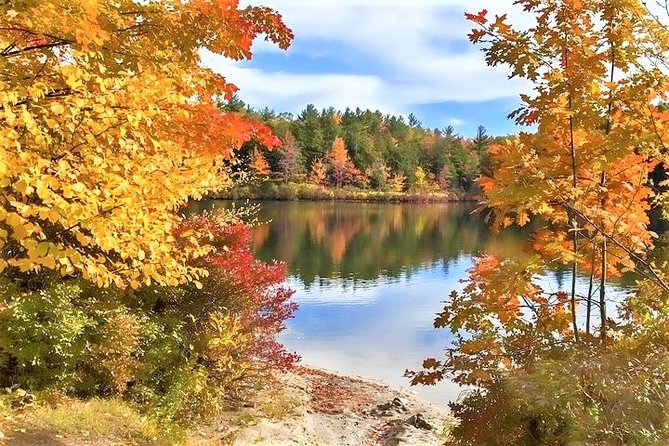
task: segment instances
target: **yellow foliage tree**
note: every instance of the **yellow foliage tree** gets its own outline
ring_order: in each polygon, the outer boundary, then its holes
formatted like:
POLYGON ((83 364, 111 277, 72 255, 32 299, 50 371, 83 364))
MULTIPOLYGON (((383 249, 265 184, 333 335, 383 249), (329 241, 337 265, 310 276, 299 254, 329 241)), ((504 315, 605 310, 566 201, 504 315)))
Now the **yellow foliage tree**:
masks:
POLYGON ((0 11, 0 270, 37 271, 46 268, 68 275, 80 275, 101 286, 138 287, 141 283, 169 285, 194 280, 205 272, 185 266, 186 259, 205 254, 210 248, 198 245, 193 234, 184 234, 178 241, 172 233, 181 220, 175 212, 189 200, 231 185, 225 166, 241 144, 254 136, 270 147, 278 142, 267 128, 235 114, 223 114, 214 103, 219 95, 231 95, 236 89, 221 76, 200 66, 200 53, 205 50, 235 59, 251 58, 250 45, 260 32, 285 49, 293 36, 275 12, 265 7, 239 8, 237 0, 150 1, 118 0, 46 0, 38 2, 3 2, 0 11))
POLYGON ((415 176, 414 187, 415 191, 424 192, 429 188, 430 184, 429 179, 427 175, 423 169, 420 166, 416 168, 414 176, 415 176))
POLYGON ((271 171, 270 167, 266 159, 260 151, 256 150, 253 153, 252 160, 250 165, 251 169, 259 175, 263 176, 268 175, 271 171))
POLYGON ((333 142, 328 156, 329 162, 332 168, 332 174, 335 184, 339 187, 344 183, 347 178, 350 168, 352 164, 347 151, 344 140, 340 137, 336 137, 333 142))
POLYGON ((406 182, 406 177, 401 173, 396 173, 391 176, 389 181, 391 190, 394 192, 400 193, 404 191, 406 182))
POLYGON ((310 175, 311 181, 315 184, 323 186, 327 184, 327 166, 321 158, 317 158, 313 163, 311 167, 310 175))

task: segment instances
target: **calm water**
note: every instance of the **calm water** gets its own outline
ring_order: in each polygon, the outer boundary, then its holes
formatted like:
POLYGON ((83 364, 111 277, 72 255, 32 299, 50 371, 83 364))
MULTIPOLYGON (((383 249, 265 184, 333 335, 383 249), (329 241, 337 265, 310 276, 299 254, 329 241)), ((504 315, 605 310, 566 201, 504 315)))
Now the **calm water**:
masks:
MULTIPOLYGON (((472 207, 458 204, 384 204, 309 202, 262 202, 259 220, 270 222, 255 228, 253 240, 257 256, 265 260, 277 259, 287 263, 290 275, 288 283, 296 292, 294 297, 301 306, 281 339, 284 344, 301 355, 304 363, 383 381, 396 386, 406 387, 409 382, 402 376, 405 369, 417 369, 426 357, 439 356, 452 338, 448 331, 432 329, 432 320, 451 290, 459 289, 474 256, 486 253, 521 256, 528 237, 522 231, 491 235, 480 214, 471 215, 472 207)), ((435 387, 411 389, 434 402, 445 402, 456 398, 460 391, 453 383, 443 383, 435 387)), ((570 284, 568 271, 556 271, 541 280, 545 290, 567 289, 570 284)), ((212 202, 209 207, 228 207, 230 202, 212 202)))

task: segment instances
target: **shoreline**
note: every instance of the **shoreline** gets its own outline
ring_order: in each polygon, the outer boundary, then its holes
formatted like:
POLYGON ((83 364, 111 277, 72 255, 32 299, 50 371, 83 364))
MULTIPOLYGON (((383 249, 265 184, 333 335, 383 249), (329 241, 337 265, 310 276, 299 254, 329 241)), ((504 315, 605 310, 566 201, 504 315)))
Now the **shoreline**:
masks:
POLYGON ((380 381, 304 365, 300 365, 289 371, 276 373, 270 384, 263 387, 248 401, 217 416, 212 420, 187 429, 181 441, 167 437, 160 439, 159 431, 147 437, 146 426, 138 421, 147 419, 116 399, 81 400, 72 398, 64 398, 58 403, 37 400, 29 405, 0 417, 0 444, 8 446, 103 446, 127 444, 139 444, 149 446, 218 446, 222 445, 243 446, 249 445, 270 446, 381 446, 385 445, 406 446, 437 446, 443 444, 453 423, 447 406, 432 403, 404 389, 395 387, 380 381), (71 418, 76 414, 87 413, 85 422, 71 418))
MULTIPOLYGON (((271 394, 273 407, 281 406, 282 395, 289 395, 290 406, 281 417, 260 417, 257 422, 238 429, 232 428, 228 434, 232 440, 229 444, 237 446, 253 445, 272 446, 380 446, 384 445, 411 446, 419 445, 428 446, 442 445, 447 437, 448 428, 453 424, 448 407, 432 403, 406 390, 380 381, 320 368, 302 365, 277 377, 280 388, 279 393, 271 394)), ((261 408, 264 396, 260 394, 259 399, 261 408)))
POLYGON ((279 201, 332 201, 355 202, 404 203, 470 203, 479 201, 479 197, 473 193, 468 193, 433 191, 419 191, 403 192, 383 191, 353 188, 333 188, 304 183, 288 183, 267 181, 258 185, 238 186, 226 192, 209 196, 208 199, 232 200, 279 201))

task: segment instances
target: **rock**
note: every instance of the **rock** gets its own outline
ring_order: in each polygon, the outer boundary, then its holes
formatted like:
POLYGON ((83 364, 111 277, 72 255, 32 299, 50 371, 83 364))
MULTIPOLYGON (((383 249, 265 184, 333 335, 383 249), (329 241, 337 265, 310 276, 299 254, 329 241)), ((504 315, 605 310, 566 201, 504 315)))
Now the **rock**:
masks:
POLYGON ((383 416, 393 416, 399 413, 404 413, 409 411, 409 409, 406 401, 399 397, 395 397, 392 401, 378 405, 372 412, 373 414, 383 416))
POLYGON ((408 407, 408 403, 403 399, 399 397, 395 397, 392 402, 392 404, 396 409, 397 410, 402 412, 406 412, 409 410, 408 407))
POLYGON ((410 425, 419 429, 426 430, 431 430, 434 428, 424 417, 421 413, 417 413, 406 420, 406 424, 410 425))
POLYGON ((11 400, 10 404, 11 404, 12 409, 23 409, 33 405, 35 401, 35 395, 28 392, 22 389, 18 388, 10 392, 11 400))

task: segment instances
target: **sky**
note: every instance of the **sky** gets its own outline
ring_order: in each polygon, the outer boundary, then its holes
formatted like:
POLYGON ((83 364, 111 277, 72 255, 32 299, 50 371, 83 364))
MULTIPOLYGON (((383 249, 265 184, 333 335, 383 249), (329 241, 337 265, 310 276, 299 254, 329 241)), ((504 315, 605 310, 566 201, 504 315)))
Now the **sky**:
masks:
POLYGON ((451 125, 463 136, 472 136, 479 125, 484 125, 491 135, 509 134, 521 130, 505 117, 519 104, 518 94, 531 88, 526 82, 516 79, 508 80, 508 67, 487 67, 482 52, 468 41, 466 36, 470 28, 464 17, 464 11, 475 12, 487 7, 490 15, 508 13, 512 21, 523 21, 522 12, 515 10, 510 0, 255 0, 249 4, 260 4, 277 9, 296 36, 290 49, 283 51, 262 39, 254 43, 252 60, 236 62, 211 54, 202 55, 204 64, 219 72, 240 88, 239 97, 254 108, 270 107, 279 112, 285 111, 297 114, 310 102, 320 108, 334 107, 343 111, 346 107, 379 110, 386 114, 415 115, 426 127, 439 128, 451 125))

